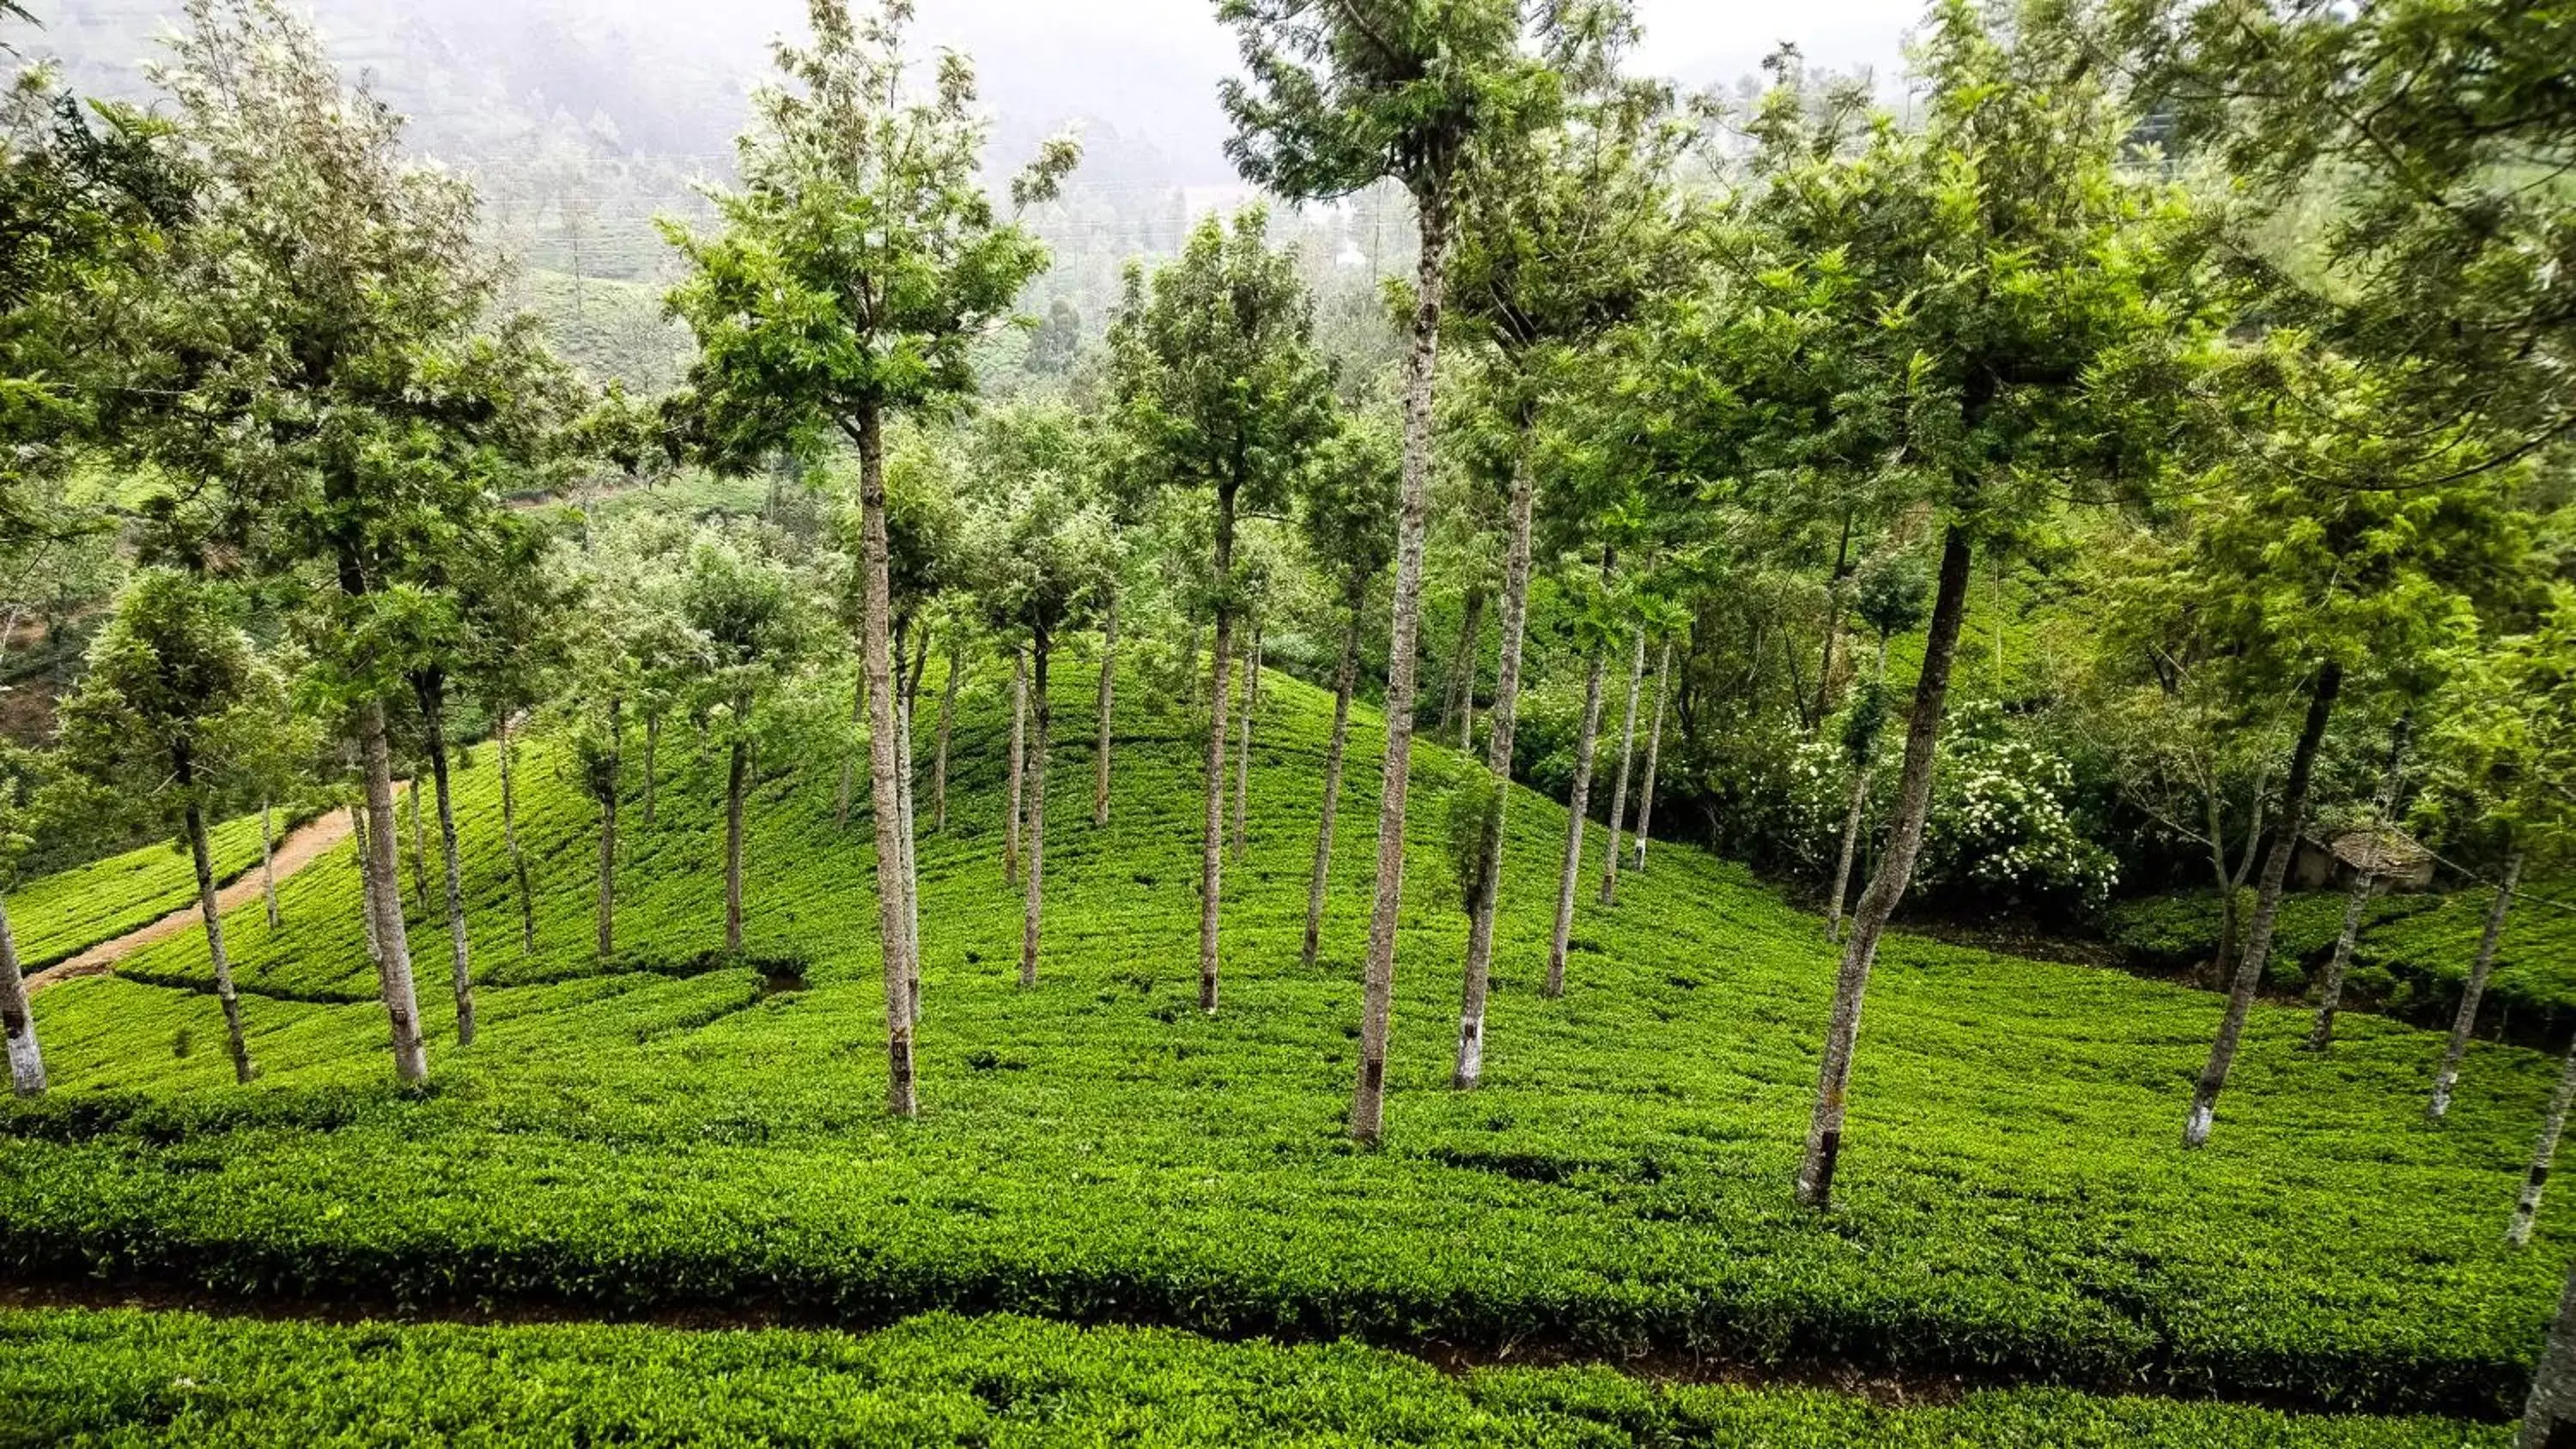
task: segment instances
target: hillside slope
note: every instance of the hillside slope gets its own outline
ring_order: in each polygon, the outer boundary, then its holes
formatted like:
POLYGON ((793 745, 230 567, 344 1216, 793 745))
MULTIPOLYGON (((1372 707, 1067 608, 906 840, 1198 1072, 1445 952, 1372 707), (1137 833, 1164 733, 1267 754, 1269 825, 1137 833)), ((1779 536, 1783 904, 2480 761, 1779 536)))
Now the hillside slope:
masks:
POLYGON ((0 1116, 0 1258, 14 1277, 115 1279, 366 1307, 521 1305, 621 1314, 708 1308, 786 1322, 881 1323, 931 1307, 1611 1359, 1636 1353, 2212 1392, 2320 1403, 2501 1413, 2515 1402, 2576 1233, 2556 1204, 2533 1251, 2508 1253, 2501 1232, 2553 1068, 2537 1054, 2482 1045, 2446 1126, 2420 1115, 2438 1044, 2419 1031, 2361 1017, 2329 1059, 2299 1053, 2296 1012, 2258 1011, 2212 1147, 2186 1156, 2174 1143, 2218 1003, 2189 989, 1895 937, 1874 983, 1836 1213, 1818 1219, 1788 1199, 1833 969, 1814 920, 1710 857, 1665 847, 1608 911, 1585 888, 1567 997, 1538 995, 1564 812, 1525 791, 1514 800, 1485 1088, 1446 1090, 1462 932, 1436 830, 1463 758, 1433 747, 1419 757, 1386 1150, 1356 1153, 1344 1139, 1375 801, 1375 720, 1361 719, 1322 967, 1297 964, 1327 699, 1287 679, 1265 691, 1249 860, 1228 870, 1225 1009, 1195 1010, 1197 742, 1186 713, 1122 694, 1116 812, 1105 831, 1088 824, 1089 680, 1060 671, 1046 959, 1035 991, 1014 985, 1019 903, 1000 881, 1002 703, 986 669, 958 726, 949 831, 923 837, 922 1120, 885 1120, 867 820, 832 824, 832 758, 762 779, 748 851, 750 953, 805 961, 807 989, 772 993, 754 970, 707 957, 719 938, 720 766, 669 731, 653 827, 630 802, 617 962, 590 958, 593 814, 542 747, 521 773, 542 913, 535 952, 518 951, 486 759, 460 775, 484 1037, 470 1052, 451 1045, 437 922, 414 923, 434 1077, 426 1092, 393 1089, 345 853, 297 877, 277 936, 248 911, 234 925, 261 1083, 230 1087, 199 944, 177 939, 37 1003, 59 1093, 0 1116))

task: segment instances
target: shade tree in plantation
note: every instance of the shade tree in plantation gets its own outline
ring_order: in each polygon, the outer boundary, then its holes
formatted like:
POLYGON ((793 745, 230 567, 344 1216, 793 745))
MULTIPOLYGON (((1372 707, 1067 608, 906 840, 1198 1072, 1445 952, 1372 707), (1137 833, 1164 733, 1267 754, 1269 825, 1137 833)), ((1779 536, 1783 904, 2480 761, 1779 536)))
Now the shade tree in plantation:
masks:
MULTIPOLYGON (((751 520, 733 520, 703 528, 692 545, 678 595, 679 612, 704 649, 699 698, 726 750, 723 941, 726 952, 742 951, 745 806, 751 778, 760 709, 802 668, 820 633, 811 582, 788 556, 788 543, 767 525, 751 520)), ((899 811, 899 801, 884 802, 899 811)))
POLYGON ((1027 778, 1023 924, 1019 972, 1021 986, 1035 986, 1039 969, 1045 857, 1048 768, 1052 741, 1050 667, 1067 633, 1089 627, 1102 611, 1113 581, 1114 557, 1107 518, 1092 505, 1079 484, 1059 476, 1039 474, 1016 480, 1000 496, 986 500, 977 511, 967 555, 975 562, 976 598, 992 628, 1027 658, 1031 707, 1027 778))
POLYGON ((1377 858, 1350 1135, 1371 1144, 1382 1132, 1385 1063, 1403 863, 1439 337, 1461 169, 1473 148, 1499 149, 1551 120, 1567 69, 1587 80, 1606 41, 1628 29, 1624 7, 1608 3, 1556 6, 1533 12, 1512 0, 1219 0, 1218 17, 1236 30, 1247 77, 1226 79, 1219 94, 1235 128, 1226 149, 1245 178, 1295 202, 1342 197, 1389 178, 1403 185, 1414 203, 1418 243, 1402 382, 1403 441, 1377 858))
POLYGON ((1373 593, 1393 558, 1402 441, 1394 419, 1377 410, 1345 411, 1333 436, 1319 449, 1299 488, 1297 516, 1301 539, 1341 618, 1334 676, 1334 710, 1325 759, 1319 822, 1309 877, 1302 960, 1309 969, 1316 963, 1348 744, 1350 714, 1360 675, 1362 638, 1373 593))
POLYGON ((1845 431, 1837 455, 1877 457, 1866 501, 1879 517, 1923 509, 1941 537, 1937 583, 1886 848, 1860 900, 1844 948, 1796 1197, 1811 1207, 1828 1206, 1840 1154, 1862 1004, 1880 940, 1916 869, 1969 578, 1978 550, 2005 551, 2072 486, 2097 497, 2153 474, 2158 421, 2215 321, 2182 287, 2178 194, 2119 165, 2126 120, 2053 11, 2029 6, 1995 29, 1967 4, 1939 6, 1927 23, 1919 62, 1929 89, 1918 130, 1875 124, 1855 135, 1796 83, 1779 86, 1754 114, 1756 154, 1746 203, 1732 215, 1709 297, 1681 320, 1683 419, 1697 416, 1736 453, 1702 475, 1740 478, 1747 502, 1765 504, 1768 403, 1780 399, 1794 423, 1812 394, 1810 359, 1835 357, 1851 383, 1836 404, 1845 431))
POLYGON ((1844 714, 1840 739, 1851 782, 1827 912, 1826 939, 1839 943, 1844 904, 1857 855, 1880 739, 1890 714, 1885 664, 1891 639, 1924 623, 1931 580, 1917 552, 1893 547, 1871 557, 1857 570, 1852 589, 1852 610, 1876 638, 1872 676, 1854 695, 1844 714))
POLYGON ((1300 468, 1331 428, 1333 401, 1328 373, 1312 346, 1312 302, 1299 278, 1294 252, 1267 246, 1267 212, 1251 206, 1227 221, 1211 215, 1191 232, 1179 258, 1147 277, 1131 268, 1124 305, 1110 328, 1110 386, 1124 457, 1138 485, 1207 495, 1211 504, 1211 549, 1199 588, 1212 629, 1201 873, 1199 964, 1201 1010, 1218 1009, 1229 677, 1243 603, 1237 540, 1243 515, 1283 511, 1300 468))
POLYGON ((64 762, 113 794, 118 805, 179 836, 191 856, 201 919, 236 1081, 247 1083, 255 1073, 226 945, 207 820, 239 797, 229 791, 248 762, 276 749, 285 707, 284 682, 260 659, 244 627, 237 593, 170 568, 141 571, 119 596, 114 615, 93 644, 81 685, 59 712, 64 762))
POLYGON ((781 79, 755 93, 753 125, 738 144, 740 188, 714 192, 717 226, 710 234, 667 225, 690 270, 669 300, 700 345, 690 378, 704 411, 703 449, 735 466, 789 441, 833 437, 858 453, 871 780, 888 1048, 888 1109, 899 1116, 917 1112, 911 1014, 913 883, 904 869, 884 477, 885 428, 890 415, 929 409, 974 390, 971 344, 1009 315, 1022 286, 1045 267, 1046 249, 1015 220, 1018 210, 1050 198, 1079 155, 1070 139, 1051 140, 1011 182, 1008 218, 982 186, 982 152, 991 124, 976 108, 974 72, 964 55, 941 52, 922 91, 908 86, 904 36, 912 6, 893 0, 855 16, 845 0, 809 0, 810 40, 776 47, 781 79))
POLYGON ((197 184, 191 213, 156 267, 154 301, 132 336, 135 404, 121 418, 115 448, 153 466, 139 541, 153 557, 209 560, 294 582, 308 689, 348 726, 368 795, 369 890, 398 1077, 415 1082, 427 1074, 399 900, 388 710, 411 692, 388 646, 398 638, 388 591, 424 584, 448 542, 477 534, 502 512, 501 480, 520 477, 573 403, 570 380, 523 318, 482 332, 493 302, 492 267, 477 250, 474 195, 455 175, 401 154, 401 121, 362 88, 345 86, 310 29, 271 0, 193 0, 155 80, 167 94, 182 163, 197 184))
MULTIPOLYGON (((1585 94, 1560 124, 1527 136, 1496 136, 1469 154, 1457 206, 1448 329, 1479 356, 1477 401, 1490 417, 1509 480, 1495 688, 1488 729, 1487 768, 1499 785, 1510 780, 1532 571, 1534 522, 1541 492, 1541 424, 1567 395, 1595 385, 1604 353, 1659 295, 1680 285, 1689 267, 1683 214, 1672 179, 1696 130, 1675 120, 1662 87, 1629 83, 1585 94)), ((1472 1089, 1480 1078, 1501 860, 1499 818, 1482 885, 1471 905, 1453 1086, 1472 1089)), ((1614 62, 1616 34, 1604 38, 1598 63, 1614 62)), ((1499 815, 1509 791, 1494 796, 1499 815)), ((1643 635, 1635 638, 1642 673, 1643 635)))
MULTIPOLYGON (((517 818, 517 743, 528 718, 561 690, 571 655, 580 571, 553 567, 555 542, 539 528, 515 525, 498 531, 467 556, 455 575, 462 639, 457 673, 484 711, 496 746, 503 844, 520 923, 520 945, 523 955, 535 949, 536 902, 517 818)), ((443 812, 442 824, 452 834, 451 816, 443 812)))
MULTIPOLYGON (((2497 960, 2500 936, 2523 879, 2550 877, 2576 856, 2576 684, 2576 585, 2554 582, 2535 620, 2515 632, 2462 647, 2441 690, 2432 694, 2424 748, 2431 769, 2417 817, 2450 859, 2486 862, 2496 873, 2492 899, 2435 1077, 2428 1115, 2440 1120, 2451 1106, 2483 993, 2497 960)), ((2524 1236, 2568 1105, 2563 1092, 2551 1111, 2516 1232, 2524 1236)))

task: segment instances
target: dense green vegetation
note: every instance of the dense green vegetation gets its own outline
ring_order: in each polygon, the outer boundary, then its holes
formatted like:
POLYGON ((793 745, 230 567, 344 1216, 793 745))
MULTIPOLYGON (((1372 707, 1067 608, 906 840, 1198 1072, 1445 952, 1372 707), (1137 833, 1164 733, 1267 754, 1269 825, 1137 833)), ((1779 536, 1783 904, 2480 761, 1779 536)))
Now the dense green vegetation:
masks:
MULTIPOLYGON (((459 773, 472 919, 483 947, 482 1040, 456 1052, 432 1004, 433 1088, 408 1094, 382 1083, 383 1016, 369 997, 348 858, 320 860, 290 886, 288 941, 235 917, 259 1084, 230 1089, 193 937, 134 958, 131 978, 70 983, 37 1001, 58 1092, 7 1117, 0 1235, 12 1273, 173 1279, 219 1291, 423 1305, 526 1300, 616 1313, 757 1302, 795 1318, 870 1324, 931 1307, 1156 1320, 1213 1331, 1848 1362, 2100 1384, 2163 1383, 2379 1407, 2505 1408, 2555 1290, 2549 1255, 2505 1251, 2500 1227, 2550 1067, 2530 1052, 2481 1047, 2451 1122, 2428 1127, 2418 1105, 2436 1045, 2422 1032, 2362 1017, 2330 1060, 2297 1053, 2298 1013, 2259 1008, 2224 1136, 2198 1157, 2174 1152, 2170 1119, 2216 1006, 2197 991, 1895 937, 1880 990, 1844 1206, 1819 1220, 1784 1201, 1832 963, 1812 917, 1702 854, 1666 847, 1609 912, 1584 903, 1566 999, 1537 996, 1548 919, 1541 891, 1505 895, 1487 1084, 1473 1095, 1444 1091, 1460 917, 1436 897, 1408 910, 1402 952, 1422 986, 1398 998, 1388 1150, 1354 1154, 1337 1132, 1367 877, 1361 861, 1336 869, 1322 967, 1297 966, 1326 697, 1274 677, 1255 754, 1251 855, 1228 893, 1228 1011, 1199 1015, 1189 952, 1196 741, 1184 714, 1141 704, 1122 723, 1111 825, 1059 824, 1051 842, 1048 958, 1034 991, 1013 985, 1018 904, 1000 885, 1002 692, 971 686, 958 730, 949 833, 922 839, 925 1117, 898 1124, 874 1110, 872 910, 864 820, 833 830, 828 755, 757 786, 748 854, 747 951, 804 961, 805 989, 772 992, 759 969, 718 959, 721 761, 666 738, 657 824, 639 828, 631 778, 618 963, 589 960, 584 892, 595 815, 541 747, 522 770, 523 824, 543 906, 537 953, 514 950, 487 763, 459 773)), ((1506 882, 1549 879, 1565 816, 1533 796, 1514 804, 1506 882)), ((1086 736, 1087 683, 1057 678, 1065 737, 1086 736)), ((1466 758, 1432 749, 1417 767, 1427 791, 1467 778, 1466 758)), ((1345 811, 1371 807, 1367 772, 1355 768, 1345 811)), ((1443 868, 1426 831, 1412 869, 1443 868)))
MULTIPOLYGON (((195 883, 185 847, 163 841, 30 881, 10 893, 8 916, 24 966, 32 972, 196 903, 195 883)), ((259 817, 255 813, 212 828, 209 840, 218 876, 225 881, 257 868, 261 854, 259 817)), ((280 837, 295 821, 280 811, 271 824, 280 837)))
POLYGON ((1078 1328, 1022 1317, 925 1315, 864 1337, 792 1332, 700 1332, 601 1326, 298 1325, 171 1314, 50 1311, 0 1313, 0 1443, 395 1444, 491 1441, 537 1444, 890 1444, 979 1446, 1111 1442, 1144 1445, 1672 1446, 1710 1443, 1820 1449, 1863 1443, 1909 1449, 1975 1443, 2142 1449, 2452 1449, 2508 1442, 2509 1430, 2452 1421, 2303 1417, 2232 1406, 2022 1390, 1898 1408, 1815 1390, 1653 1384, 1600 1369, 1484 1369, 1456 1375, 1381 1349, 1217 1343, 1153 1329, 1078 1328))

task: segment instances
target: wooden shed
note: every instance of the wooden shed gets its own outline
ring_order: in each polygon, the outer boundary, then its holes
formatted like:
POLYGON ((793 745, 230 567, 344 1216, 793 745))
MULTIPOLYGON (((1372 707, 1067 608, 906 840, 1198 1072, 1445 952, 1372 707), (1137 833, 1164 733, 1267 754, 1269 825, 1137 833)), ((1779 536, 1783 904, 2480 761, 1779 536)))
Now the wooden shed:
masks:
POLYGON ((2292 876, 2296 889, 2319 890, 2348 888, 2358 873, 2369 872, 2384 891, 2416 891, 2428 888, 2434 879, 2435 861, 2431 852, 2402 830, 2386 826, 2375 828, 2353 828, 2303 837, 2293 861, 2292 876))

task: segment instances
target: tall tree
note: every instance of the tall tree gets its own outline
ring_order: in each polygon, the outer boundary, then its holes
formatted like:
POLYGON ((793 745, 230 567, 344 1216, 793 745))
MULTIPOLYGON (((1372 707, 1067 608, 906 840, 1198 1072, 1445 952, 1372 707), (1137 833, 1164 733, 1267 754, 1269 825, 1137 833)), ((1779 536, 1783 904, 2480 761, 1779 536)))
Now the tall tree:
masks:
POLYGON ((1330 380, 1312 345, 1312 302, 1298 276, 1295 254, 1266 245, 1267 213, 1252 206, 1225 223, 1212 215, 1192 231, 1179 258, 1146 278, 1130 269, 1126 302, 1110 331, 1112 381, 1118 419, 1141 484, 1208 492, 1213 502, 1212 554, 1203 588, 1213 626, 1202 846, 1199 959, 1201 1009, 1214 1013, 1218 1004, 1229 668, 1244 590, 1237 555, 1238 518, 1245 512, 1275 512, 1286 502, 1292 481, 1332 423, 1330 380))
POLYGON ((241 607, 231 592, 174 570, 152 569, 141 572, 120 596, 114 617, 95 641, 80 689, 61 709, 60 727, 66 763, 123 796, 123 802, 160 825, 175 826, 191 855, 203 928, 237 1082, 248 1083, 254 1074, 225 940, 206 820, 246 761, 273 747, 284 710, 283 683, 260 661, 242 624, 241 607))
MULTIPOLYGON (((912 17, 909 0, 890 0, 858 21, 845 0, 809 0, 810 44, 777 48, 783 81, 755 94, 753 128, 739 142, 741 189, 716 196, 721 229, 710 237, 669 229, 693 270, 670 299, 701 345, 693 376, 707 407, 714 450, 737 461, 789 439, 837 433, 859 453, 871 775, 892 1113, 916 1114, 911 1012, 913 883, 904 867, 885 511, 884 430, 888 414, 923 409, 973 390, 972 343, 1008 312, 1024 283, 1045 267, 1045 249, 1014 220, 1004 220, 980 182, 989 123, 976 111, 973 71, 963 55, 942 53, 928 94, 907 93, 903 30, 912 17)), ((1071 140, 1051 140, 1010 186, 1014 209, 1050 198, 1079 155, 1071 140)))
POLYGON ((1301 960, 1309 969, 1316 963, 1348 738, 1349 715, 1359 675, 1361 639, 1371 592, 1392 561, 1400 468, 1400 436, 1376 413, 1346 413, 1334 437, 1319 452, 1300 493, 1298 519, 1307 550, 1327 578, 1344 620, 1335 678, 1334 716, 1327 746, 1319 824, 1310 874, 1301 960))
POLYGON ((1397 918, 1401 903, 1424 540, 1432 459, 1435 373, 1459 176, 1471 148, 1499 146, 1544 124, 1558 99, 1561 74, 1541 48, 1568 62, 1607 30, 1625 30, 1625 10, 1612 4, 1547 7, 1534 34, 1517 0, 1218 0, 1218 18, 1236 29, 1249 79, 1228 78, 1220 95, 1236 129, 1227 150, 1245 177, 1295 201, 1344 196, 1389 177, 1403 184, 1415 203, 1419 239, 1403 376, 1404 430, 1376 874, 1350 1135, 1367 1144, 1380 1137, 1397 918))
POLYGON ((1885 678, 1890 639, 1923 623, 1929 581, 1910 552, 1889 552, 1862 565, 1854 590, 1855 610, 1878 637, 1873 679, 1854 700, 1845 720, 1843 746, 1852 781, 1827 911, 1827 942, 1840 941, 1844 902, 1857 853, 1879 741, 1888 714, 1885 678))

